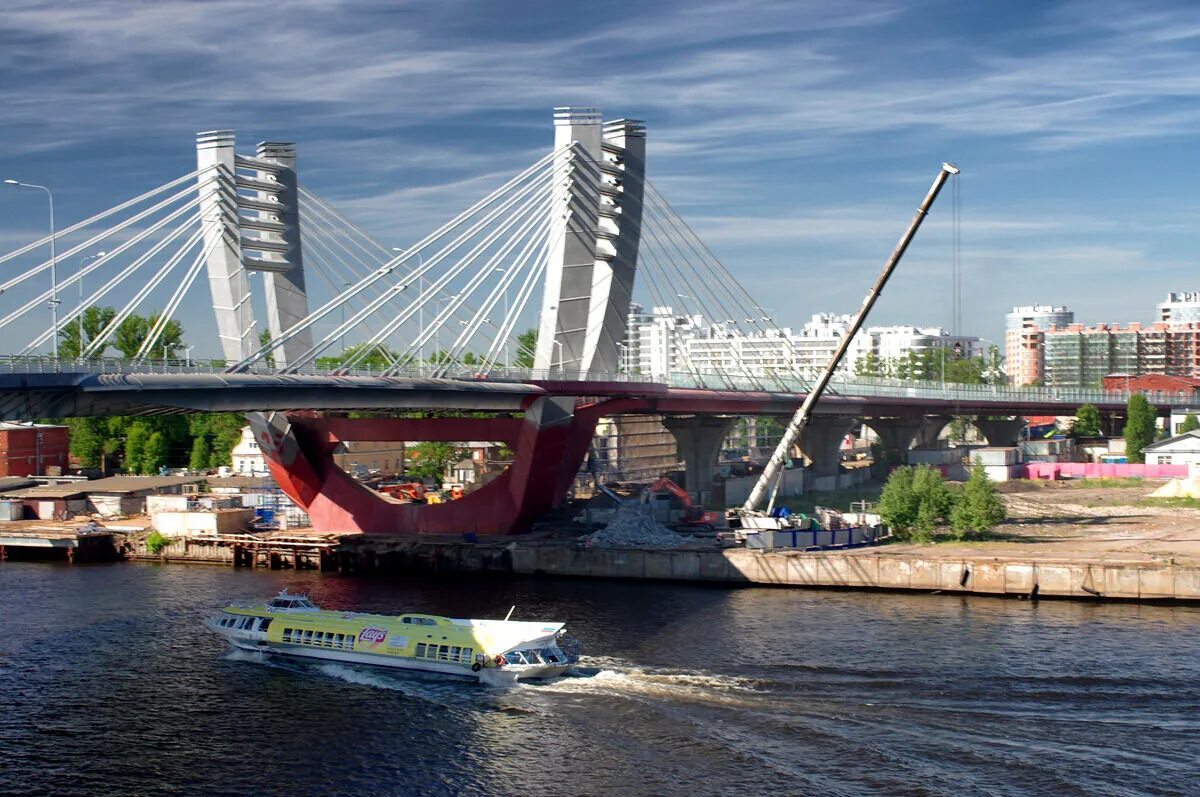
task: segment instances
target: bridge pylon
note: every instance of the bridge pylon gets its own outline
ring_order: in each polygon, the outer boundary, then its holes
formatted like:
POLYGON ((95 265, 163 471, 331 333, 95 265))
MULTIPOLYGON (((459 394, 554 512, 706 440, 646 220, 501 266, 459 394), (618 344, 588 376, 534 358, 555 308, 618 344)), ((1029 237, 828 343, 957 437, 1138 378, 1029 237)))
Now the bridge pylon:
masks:
POLYGON ((557 171, 551 214, 567 221, 557 239, 550 242, 534 367, 573 378, 585 376, 601 377, 617 371, 636 271, 641 227, 645 171, 645 127, 640 121, 623 119, 602 124, 600 112, 595 108, 561 107, 554 109, 555 149, 564 151, 563 160, 571 159, 570 167, 557 171), (562 149, 574 143, 574 150, 562 149))
MULTIPOLYGON (((254 156, 242 156, 235 153, 235 137, 232 131, 215 131, 197 134, 197 157, 205 246, 207 271, 224 359, 237 363, 258 349, 249 281, 250 272, 263 272, 268 332, 273 340, 308 316, 302 250, 295 146, 289 142, 259 142, 254 156)), ((311 334, 306 328, 286 342, 274 352, 275 366, 282 367, 312 347, 311 334)))

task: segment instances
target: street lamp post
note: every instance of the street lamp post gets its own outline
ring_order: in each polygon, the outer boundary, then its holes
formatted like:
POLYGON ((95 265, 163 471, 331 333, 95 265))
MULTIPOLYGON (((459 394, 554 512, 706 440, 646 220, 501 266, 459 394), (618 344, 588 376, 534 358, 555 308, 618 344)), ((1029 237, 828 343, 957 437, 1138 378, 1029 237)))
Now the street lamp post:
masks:
MULTIPOLYGON (((509 308, 509 303, 508 286, 506 286, 504 292, 504 315, 501 326, 502 330, 508 322, 509 308)), ((509 359, 510 355, 509 348, 509 339, 504 340, 504 355, 506 366, 511 366, 509 359)), ((506 269, 501 267, 497 267, 492 270, 496 273, 502 274, 506 273, 506 269)))
MULTIPOLYGON (((341 324, 342 330, 341 342, 342 362, 345 362, 346 358, 345 326, 346 316, 346 302, 343 301, 341 305, 341 324)), ((342 284, 343 289, 350 287, 352 283, 344 282, 342 284)))
POLYGON ((558 366, 559 376, 562 377, 563 363, 563 346, 562 342, 556 338, 552 339, 552 344, 559 347, 558 350, 559 355, 558 362, 558 366))
POLYGON ((47 194, 49 205, 51 268, 51 295, 49 304, 52 317, 52 329, 53 355, 56 361, 59 355, 58 338, 57 309, 58 304, 57 293, 56 266, 56 233, 55 228, 53 195, 49 188, 41 185, 25 183, 12 179, 5 179, 6 184, 22 187, 42 190, 47 194))
POLYGON ((84 349, 84 302, 85 298, 84 293, 84 270, 89 261, 106 256, 107 252, 101 251, 92 255, 86 256, 80 261, 79 284, 79 315, 78 319, 79 335, 79 356, 82 357, 84 349))
MULTIPOLYGON (((418 337, 424 332, 423 313, 424 301, 418 307, 418 326, 419 324, 418 337)), ((391 251, 406 255, 405 260, 413 254, 410 250, 406 250, 398 247, 392 247, 391 251)), ((425 288, 425 282, 423 274, 418 278, 418 283, 419 293, 423 295, 425 288)), ((424 344, 422 341, 418 354, 420 364, 424 365, 424 344)), ((423 258, 419 250, 416 254, 418 258, 419 268, 423 270, 423 258)))

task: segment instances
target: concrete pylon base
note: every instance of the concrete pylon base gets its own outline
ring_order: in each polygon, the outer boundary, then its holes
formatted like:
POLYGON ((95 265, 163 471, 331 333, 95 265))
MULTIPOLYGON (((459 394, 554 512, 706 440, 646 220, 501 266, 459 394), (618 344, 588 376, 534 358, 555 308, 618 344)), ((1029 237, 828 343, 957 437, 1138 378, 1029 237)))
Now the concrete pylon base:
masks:
POLYGON ((1012 447, 1017 445, 1025 426, 1025 419, 1019 416, 1011 419, 975 419, 974 424, 985 438, 990 446, 997 447, 1012 447))
POLYGON ((684 489, 700 503, 705 504, 710 499, 717 457, 721 446, 737 418, 714 416, 668 416, 663 419, 663 425, 675 437, 686 465, 684 489))
POLYGON ((799 446, 811 463, 813 472, 817 476, 837 475, 840 471, 841 457, 841 446, 845 437, 857 423, 856 418, 837 416, 814 416, 809 420, 800 437, 799 446))

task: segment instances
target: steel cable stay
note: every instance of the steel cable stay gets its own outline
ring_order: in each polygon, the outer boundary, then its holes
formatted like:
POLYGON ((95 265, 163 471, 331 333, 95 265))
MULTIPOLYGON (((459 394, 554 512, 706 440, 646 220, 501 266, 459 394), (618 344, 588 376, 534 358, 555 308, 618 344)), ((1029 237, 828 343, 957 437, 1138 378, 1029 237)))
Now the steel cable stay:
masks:
POLYGON ((107 340, 133 312, 158 286, 163 280, 201 239, 204 228, 200 227, 194 231, 182 246, 164 264, 124 307, 120 309, 109 323, 88 345, 82 354, 85 358, 93 356, 107 345, 107 340))
MULTIPOLYGON (((336 298, 302 319, 277 339, 261 347, 250 355, 227 369, 231 372, 236 372, 265 357, 299 333, 308 329, 334 311, 351 298, 360 293, 369 285, 382 279, 392 272, 396 265, 407 260, 410 255, 401 255, 392 259, 354 286, 351 291, 336 298)), ((493 203, 513 186, 523 181, 568 148, 564 147, 548 154, 512 178, 488 195, 415 244, 413 249, 421 249, 456 228, 466 219, 493 203)), ((371 312, 379 306, 373 300, 371 312)), ((391 291, 398 287, 392 286, 391 291)), ((355 314, 358 319, 361 314, 355 314)))
MULTIPOLYGON (((764 310, 735 278, 702 240, 653 185, 646 181, 651 201, 647 203, 651 210, 651 214, 660 217, 673 229, 675 235, 687 245, 697 256, 700 262, 706 265, 713 278, 701 281, 706 283, 730 285, 740 292, 745 301, 740 303, 732 294, 730 300, 752 328, 764 337, 776 336, 780 338, 791 355, 792 366, 789 370, 799 381, 801 388, 805 388, 809 381, 799 367, 794 344, 770 317, 760 315, 764 310)), ((778 375, 775 379, 786 392, 791 390, 778 375)), ((687 258, 688 262, 693 262, 691 258, 687 258)))
MULTIPOLYGON (((57 240, 138 204, 214 168, 216 165, 193 171, 86 219, 57 231, 53 237, 57 240)), ((0 264, 27 253, 50 242, 52 236, 45 236, 0 257, 0 264)), ((21 279, 49 268, 50 262, 46 261, 21 279)), ((195 188, 190 188, 175 195, 176 199, 193 192, 195 188)), ((59 255, 59 259, 70 256, 74 252, 69 252, 59 255)), ((0 285, 0 293, 7 289, 8 284, 0 285)), ((88 246, 91 242, 81 245, 88 246)))
MULTIPOLYGON (((568 160, 561 165, 555 165, 550 180, 531 183, 521 189, 504 203, 489 211, 483 217, 455 239, 432 256, 411 276, 410 281, 399 286, 400 291, 412 284, 412 279, 419 279, 466 242, 474 239, 478 233, 496 218, 518 202, 532 202, 525 197, 536 189, 543 191, 553 188, 558 172, 571 168, 568 160)), ((376 345, 410 317, 413 311, 421 309, 432 296, 448 284, 471 260, 453 266, 446 274, 431 279, 431 284, 423 289, 417 301, 409 305, 399 318, 388 323, 380 334, 370 341, 371 345, 376 345)), ((485 236, 467 256, 473 260, 481 250, 490 245, 499 232, 494 231, 485 236)), ((314 350, 327 343, 323 340, 314 350)), ((502 223, 501 233, 508 223, 502 223)), ((359 353, 366 357, 367 349, 359 353)), ((420 244, 413 249, 421 249, 420 244)), ((357 322, 353 319, 348 324, 357 322)))
MULTIPOLYGON (((71 311, 61 322, 63 326, 77 318, 88 306, 92 306, 114 289, 123 284, 126 279, 157 255, 190 227, 197 219, 193 216, 174 228, 148 250, 91 294, 82 306, 71 311)), ((30 343, 22 353, 25 353, 47 342, 55 330, 47 330, 30 343)))
MULTIPOLYGON (((348 275, 348 269, 327 249, 325 244, 314 237, 307 242, 312 246, 307 250, 305 257, 306 265, 310 262, 317 266, 316 272, 330 286, 331 292, 335 295, 339 294, 343 287, 353 284, 352 280, 353 274, 348 275)), ((365 321, 363 325, 371 332, 371 324, 365 321)))
MULTIPOLYGON (((645 182, 652 209, 661 209, 663 217, 679 230, 680 234, 698 256, 701 261, 707 263, 720 282, 732 286, 741 293, 745 303, 739 306, 763 313, 763 309, 729 271, 691 227, 649 180, 645 182)), ((778 328, 769 317, 759 315, 753 312, 747 312, 746 322, 760 331, 777 330, 778 328), (770 326, 764 330, 761 326, 760 322, 769 322, 770 326)))
MULTIPOLYGON (((140 361, 145 358, 148 353, 153 351, 154 346, 186 295, 202 270, 209 256, 221 239, 215 238, 198 253, 186 272, 182 281, 168 300, 153 326, 134 357, 134 361, 140 361)), ((201 224, 212 223, 206 221, 201 224)))
MULTIPOLYGON (((682 266, 671 252, 670 240, 663 245, 652 225, 644 227, 645 240, 656 253, 662 252, 657 259, 660 264, 664 258, 674 272, 677 279, 674 283, 682 286, 687 285, 696 295, 675 294, 684 303, 685 313, 687 309, 686 300, 690 298, 700 305, 702 313, 710 318, 717 318, 712 309, 703 298, 705 291, 700 289, 704 286, 705 280, 697 278, 695 274, 689 275, 684 270, 684 266, 691 265, 685 260, 682 266)), ((736 388, 736 382, 726 373, 714 364, 718 374, 725 382, 727 387, 736 388)), ((743 375, 762 390, 762 384, 747 372, 743 363, 743 375)), ((672 280, 669 274, 664 273, 664 278, 670 285, 672 280)))
MULTIPOLYGON (((494 273, 516 247, 525 242, 519 259, 533 249, 540 235, 544 234, 553 199, 549 198, 540 206, 534 207, 521 226, 480 268, 472 279, 461 291, 462 302, 474 295, 475 291, 494 273)), ((459 354, 473 338, 485 321, 489 321, 488 315, 499 301, 511 279, 507 279, 509 272, 515 268, 515 263, 511 263, 481 305, 477 313, 465 323, 466 328, 459 333, 446 353, 449 362, 455 362, 459 354)), ((445 368, 435 375, 444 375, 445 368)))
MULTIPOLYGON (((91 248, 114 234, 122 231, 171 205, 188 197, 193 197, 180 210, 190 208, 199 204, 201 200, 195 196, 195 188, 188 188, 172 196, 110 228, 104 230, 85 241, 58 254, 55 260, 60 263, 91 248)), ((50 268, 51 260, 46 261, 0 284, 0 294, 50 268)), ((112 251, 89 266, 99 267, 113 258, 112 251)), ((58 285, 66 285, 72 278, 66 278, 58 285)), ((61 240, 63 232, 54 237, 61 240)), ((138 235, 139 240, 145 235, 138 235)))
MULTIPOLYGON (((118 246, 112 251, 58 283, 55 288, 60 290, 74 284, 84 277, 94 272, 123 252, 147 239, 185 213, 193 209, 201 200, 197 197, 118 246)), ((52 294, 52 290, 47 290, 0 320, 1 329, 33 308, 50 299, 52 294)), ((68 312, 64 319, 73 319, 98 296, 94 293, 83 305, 68 312)), ((52 332, 46 331, 40 335, 32 346, 39 346, 50 340, 52 332)), ((191 217, 179 227, 184 228, 195 219, 191 217)), ((139 259, 137 266, 141 265, 143 260, 139 259)))
POLYGON ((374 247, 384 256, 385 260, 393 257, 392 251, 348 218, 320 196, 302 186, 298 186, 303 208, 323 214, 328 221, 335 222, 330 226, 343 232, 345 236, 369 257, 373 254, 361 241, 365 240, 369 244, 374 247), (349 235, 356 232, 357 236, 349 235))
MULTIPOLYGON (((485 357, 483 368, 485 372, 493 366, 503 343, 511 337, 518 318, 522 315, 540 283, 548 264, 552 242, 562 236, 573 213, 568 209, 559 220, 552 219, 553 226, 542 244, 541 250, 534 261, 534 266, 529 270, 521 287, 518 291, 517 299, 492 347, 485 357)), ((524 351, 531 359, 536 353, 527 348, 524 351)), ((506 368, 513 368, 513 363, 507 363, 506 368)), ((518 355, 522 352, 518 341, 518 355)))
MULTIPOLYGON (((655 266, 663 271, 662 276, 667 285, 676 284, 697 287, 701 282, 690 278, 669 252, 660 251, 659 242, 652 230, 645 240, 649 245, 648 251, 654 252, 655 266), (663 265, 664 260, 670 264, 670 269, 676 273, 674 279, 669 275, 667 267, 663 265)), ((712 308, 702 299, 703 291, 695 290, 696 296, 675 293, 675 296, 681 300, 685 313, 690 318, 694 317, 686 305, 689 298, 699 305, 701 317, 706 316, 713 317, 712 308)), ((733 378, 719 366, 714 363, 715 375, 720 377, 727 387, 736 389, 736 383, 733 378)), ((688 351, 687 359, 692 371, 697 374, 702 373, 688 351)), ((748 377, 757 384, 753 377, 748 377)))
MULTIPOLYGON (((348 257, 355 258, 357 263, 366 266, 369 271, 378 268, 380 264, 371 264, 357 257, 347 250, 346 246, 337 241, 333 234, 334 232, 328 217, 321 218, 305 217, 307 222, 313 222, 312 226, 316 228, 324 237, 314 237, 313 240, 317 240, 325 246, 327 253, 331 259, 340 263, 353 277, 347 281, 347 287, 355 281, 362 279, 362 275, 347 262, 332 254, 332 246, 337 246, 348 257)), ((377 293, 382 292, 384 289, 375 284, 374 288, 377 293)), ((474 313, 474 309, 468 305, 465 309, 467 313, 474 313)), ((414 254, 410 252, 410 257, 414 254)))
MULTIPOLYGON (((494 229, 486 233, 467 253, 445 273, 435 278, 427 288, 421 291, 417 298, 402 310, 397 318, 389 321, 381 332, 370 341, 371 346, 377 345, 428 303, 433 296, 444 289, 453 279, 466 270, 503 235, 537 207, 539 203, 546 202, 549 192, 546 187, 532 184, 515 195, 509 205, 500 206, 470 229, 470 235, 464 234, 434 255, 425 266, 425 271, 452 255, 462 246, 475 239, 475 235, 499 214, 518 202, 522 203, 494 229), (538 191, 531 197, 526 198, 535 187, 538 191)), ((418 340, 414 346, 426 343, 437 332, 448 317, 456 313, 464 301, 464 295, 462 291, 448 298, 446 307, 439 311, 432 324, 421 330, 418 340)))
MULTIPOLYGON (((652 267, 643 270, 647 278, 647 287, 651 293, 653 299, 664 309, 672 306, 666 299, 664 293, 659 285, 657 273, 660 269, 657 262, 657 255, 652 246, 644 246, 647 242, 642 240, 641 254, 646 257, 642 262, 652 267)), ((700 386, 706 387, 702 376, 695 370, 694 365, 689 358, 685 358, 685 366, 700 386)), ((671 325, 669 332, 670 339, 665 342, 665 347, 669 353, 671 347, 675 342, 675 318, 673 317, 668 321, 671 325)), ((671 376, 670 369, 671 363, 667 362, 667 379, 670 383, 671 376)))
MULTIPOLYGON (((508 237, 476 272, 451 300, 441 313, 450 315, 440 315, 436 317, 432 329, 432 334, 436 334, 452 316, 457 308, 462 307, 466 301, 494 271, 497 266, 520 241, 539 220, 544 220, 553 199, 545 197, 540 205, 528 204, 511 216, 505 223, 501 235, 519 222, 519 226, 516 232, 508 237)), ((406 354, 408 356, 431 337, 431 329, 422 330, 418 340, 412 342, 406 354)), ((473 320, 482 321, 485 317, 486 310, 480 309, 473 320)), ((475 261, 482 254, 482 250, 467 260, 468 264, 475 261)), ((446 352, 447 356, 452 356, 451 352, 446 352)))
MULTIPOLYGON (((553 220, 547 215, 540 227, 527 237, 522 250, 509 265, 506 269, 501 270, 502 276, 482 307, 479 315, 473 319, 474 329, 463 330, 471 334, 466 343, 470 341, 490 316, 502 297, 507 297, 518 276, 525 274, 532 268, 531 263, 536 252, 540 249, 544 250, 549 240, 549 236, 554 228, 553 220)), ((509 340, 509 330, 515 326, 515 320, 522 308, 515 309, 510 305, 506 305, 506 312, 488 349, 488 356, 499 347, 503 348, 509 340)))

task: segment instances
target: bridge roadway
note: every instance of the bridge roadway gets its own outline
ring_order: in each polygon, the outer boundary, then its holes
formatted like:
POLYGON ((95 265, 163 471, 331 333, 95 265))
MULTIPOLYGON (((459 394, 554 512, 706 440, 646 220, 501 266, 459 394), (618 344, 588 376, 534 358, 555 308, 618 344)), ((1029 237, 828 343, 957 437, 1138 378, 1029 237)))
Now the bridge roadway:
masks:
MULTIPOLYGON (((235 412, 274 411, 369 412, 454 411, 523 412, 540 396, 575 397, 606 402, 611 414, 718 415, 790 415, 804 398, 807 383, 795 378, 781 385, 795 390, 766 390, 754 385, 727 385, 720 388, 694 387, 694 375, 673 377, 672 384, 618 379, 581 381, 546 378, 547 374, 524 371, 484 377, 466 374, 440 378, 418 375, 223 373, 180 368, 127 365, 118 372, 11 368, 0 371, 0 419, 10 420, 107 415, 141 415, 223 411, 235 412)), ((970 385, 942 386, 937 384, 860 379, 833 381, 816 414, 833 416, 918 418, 927 415, 1071 415, 1082 403, 1091 403, 1107 414, 1122 413, 1129 398, 1126 392, 970 385)), ((1148 396, 1160 413, 1197 403, 1189 394, 1156 394, 1148 396)))

